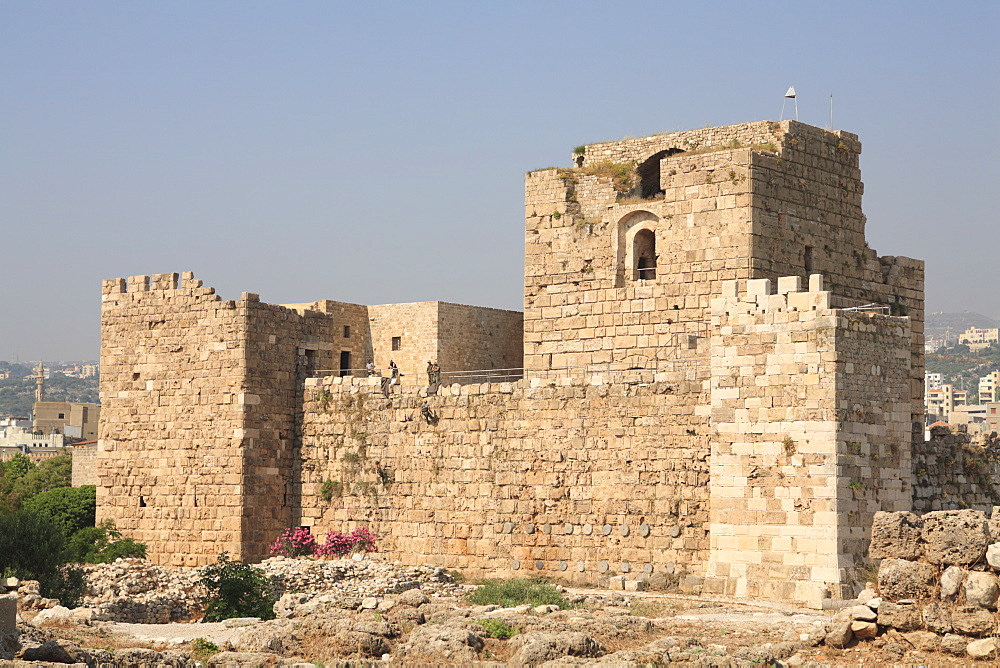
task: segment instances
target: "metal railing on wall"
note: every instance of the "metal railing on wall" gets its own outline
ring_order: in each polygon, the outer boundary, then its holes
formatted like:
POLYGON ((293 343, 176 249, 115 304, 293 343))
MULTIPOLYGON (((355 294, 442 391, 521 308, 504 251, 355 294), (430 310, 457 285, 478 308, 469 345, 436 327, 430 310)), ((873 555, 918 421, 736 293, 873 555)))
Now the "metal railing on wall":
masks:
MULTIPOLYGON (((561 378, 602 376, 602 382, 639 383, 654 383, 658 374, 707 368, 709 357, 683 357, 636 364, 626 362, 602 363, 546 368, 504 368, 438 372, 437 381, 440 385, 513 382, 523 379, 555 380, 561 378)), ((373 373, 367 369, 315 370, 310 373, 313 378, 335 376, 393 378, 376 368, 373 373)), ((399 383, 429 385, 434 380, 424 371, 413 373, 400 370, 397 376, 399 383)))

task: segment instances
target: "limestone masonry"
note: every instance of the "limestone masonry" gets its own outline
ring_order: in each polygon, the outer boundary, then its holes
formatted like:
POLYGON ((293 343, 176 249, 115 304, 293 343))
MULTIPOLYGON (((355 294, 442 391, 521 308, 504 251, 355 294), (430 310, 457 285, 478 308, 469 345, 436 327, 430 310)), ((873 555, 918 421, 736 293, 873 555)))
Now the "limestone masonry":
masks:
MULTIPOLYGON (((697 591, 808 601, 854 594, 876 511, 910 511, 917 496, 911 453, 922 447, 923 381, 923 262, 879 255, 866 244, 857 136, 787 121, 746 123, 579 147, 571 168, 539 170, 526 175, 525 314, 438 302, 368 306, 322 301, 284 306, 264 304, 253 293, 225 302, 189 273, 107 280, 103 287, 98 519, 113 519, 126 534, 149 544, 151 558, 166 565, 202 565, 224 550, 242 559, 260 560, 283 528, 307 525, 316 534, 366 525, 382 536, 381 549, 406 564, 431 563, 491 577, 536 572, 578 582, 640 589, 649 580, 697 591), (443 384, 429 386, 423 370, 428 360, 440 362, 443 384), (390 383, 389 359, 399 365, 401 377, 390 383), (371 360, 378 370, 373 378, 358 370, 371 360)), ((944 467, 918 475, 921 489, 957 484, 944 467)))

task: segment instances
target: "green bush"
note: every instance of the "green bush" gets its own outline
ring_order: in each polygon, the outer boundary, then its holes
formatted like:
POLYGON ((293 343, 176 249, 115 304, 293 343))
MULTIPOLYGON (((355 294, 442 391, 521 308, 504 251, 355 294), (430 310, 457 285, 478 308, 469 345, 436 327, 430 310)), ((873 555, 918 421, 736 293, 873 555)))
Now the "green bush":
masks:
POLYGON ((206 587, 208 593, 203 602, 206 609, 204 621, 214 622, 236 617, 259 617, 266 620, 274 618, 273 604, 277 600, 271 590, 271 579, 260 570, 238 560, 231 560, 226 552, 218 556, 217 562, 201 569, 199 583, 206 587))
POLYGON ((21 579, 40 581, 42 596, 58 599, 67 607, 75 607, 85 588, 84 576, 81 570, 73 566, 66 566, 64 557, 65 539, 60 528, 48 517, 27 511, 18 511, 13 513, 0 514, 0 576, 13 576, 21 579))
MULTIPOLYGON (((8 468, 10 462, 4 463, 0 477, 0 510, 15 511, 20 509, 23 502, 44 491, 71 486, 72 462, 70 455, 60 455, 46 460, 36 466, 29 461, 26 472, 22 462, 8 468)), ((11 461, 17 460, 19 456, 15 455, 11 461)))
POLYGON ((69 540, 67 544, 66 557, 67 561, 82 563, 109 563, 120 557, 127 557, 146 558, 147 546, 130 538, 122 538, 113 521, 107 520, 99 526, 83 528, 75 533, 69 540))
POLYGON ((22 509, 49 517, 62 531, 67 540, 82 529, 94 527, 96 514, 96 488, 92 485, 77 487, 62 487, 41 492, 25 500, 22 504, 22 509))
POLYGON ((484 629, 486 635, 493 638, 504 640, 508 639, 518 634, 520 630, 516 627, 510 625, 499 619, 479 619, 475 622, 484 629))
POLYGON ((535 606, 542 605, 556 605, 562 609, 571 607, 570 603, 566 600, 556 587, 551 584, 520 578, 505 580, 486 580, 476 589, 466 595, 469 601, 478 605, 497 605, 503 607, 513 607, 524 604, 535 606))

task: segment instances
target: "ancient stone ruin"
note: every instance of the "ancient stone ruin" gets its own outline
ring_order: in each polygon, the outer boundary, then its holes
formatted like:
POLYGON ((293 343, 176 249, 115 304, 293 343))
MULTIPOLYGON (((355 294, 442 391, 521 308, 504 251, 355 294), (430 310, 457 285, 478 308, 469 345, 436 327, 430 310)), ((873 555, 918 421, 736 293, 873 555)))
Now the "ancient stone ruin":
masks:
POLYGON ((537 170, 526 176, 525 309, 522 314, 439 302, 370 306, 323 301, 285 306, 264 304, 252 292, 226 302, 189 273, 104 281, 102 310, 102 415, 97 461, 99 520, 112 518, 127 535, 148 543, 154 562, 188 566, 204 565, 224 550, 241 559, 260 560, 286 526, 309 526, 316 534, 366 525, 382 536, 381 549, 404 564, 431 564, 489 576, 537 573, 626 589, 656 582, 681 589, 812 602, 852 596, 860 583, 872 518, 877 511, 907 511, 935 479, 911 470, 923 412, 923 262, 901 257, 881 257, 866 245, 857 136, 787 121, 746 123, 579 147, 570 168, 537 170), (430 359, 441 364, 440 385, 423 373, 430 359), (373 376, 353 370, 372 360, 373 376))

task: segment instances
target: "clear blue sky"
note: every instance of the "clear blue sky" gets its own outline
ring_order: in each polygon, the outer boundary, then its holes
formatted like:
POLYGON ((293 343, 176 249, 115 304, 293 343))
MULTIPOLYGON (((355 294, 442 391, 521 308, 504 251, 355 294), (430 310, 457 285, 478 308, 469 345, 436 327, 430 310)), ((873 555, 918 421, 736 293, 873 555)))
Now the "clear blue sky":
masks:
POLYGON ((1000 185, 999 4, 995 2, 352 2, 57 2, 0 1, 0 282, 0 359, 73 359, 98 357, 100 279, 191 269, 228 299, 250 290, 275 303, 331 299, 367 303, 443 300, 518 309, 522 306, 523 172, 548 165, 568 166, 573 146, 607 139, 778 117, 785 88, 797 86, 801 121, 826 126, 828 95, 835 94, 835 126, 860 134, 869 243, 881 253, 926 259, 929 310, 976 311, 1000 319, 1000 185))

